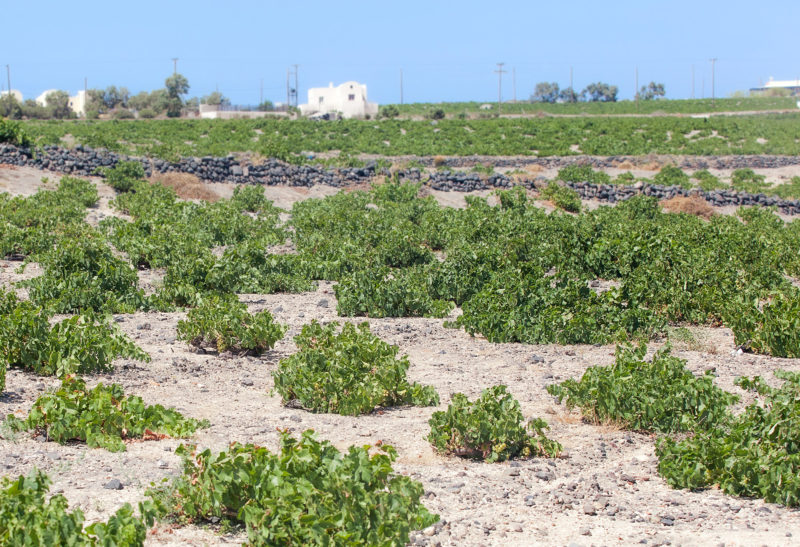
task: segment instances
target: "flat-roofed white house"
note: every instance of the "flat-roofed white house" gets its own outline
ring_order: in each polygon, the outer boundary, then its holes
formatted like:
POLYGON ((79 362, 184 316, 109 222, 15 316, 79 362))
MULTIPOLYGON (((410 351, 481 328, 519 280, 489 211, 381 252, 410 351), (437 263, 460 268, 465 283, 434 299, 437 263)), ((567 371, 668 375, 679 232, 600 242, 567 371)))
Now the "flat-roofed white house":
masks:
POLYGON ((763 87, 755 88, 751 88, 751 91, 766 91, 784 89, 789 91, 794 95, 800 94, 800 79, 796 80, 774 80, 771 76, 763 87))
POLYGON ((338 113, 344 118, 362 118, 378 115, 378 104, 367 101, 367 86, 354 81, 349 81, 335 87, 330 83, 328 87, 310 88, 308 92, 308 103, 299 106, 301 113, 306 116, 315 114, 338 113))
POLYGON ((60 91, 57 89, 50 89, 41 93, 34 101, 41 106, 46 107, 48 106, 47 96, 52 93, 60 91))
POLYGON ((72 110, 76 115, 81 116, 86 116, 86 102, 87 104, 86 91, 84 90, 79 90, 75 96, 70 96, 69 101, 69 105, 72 110))

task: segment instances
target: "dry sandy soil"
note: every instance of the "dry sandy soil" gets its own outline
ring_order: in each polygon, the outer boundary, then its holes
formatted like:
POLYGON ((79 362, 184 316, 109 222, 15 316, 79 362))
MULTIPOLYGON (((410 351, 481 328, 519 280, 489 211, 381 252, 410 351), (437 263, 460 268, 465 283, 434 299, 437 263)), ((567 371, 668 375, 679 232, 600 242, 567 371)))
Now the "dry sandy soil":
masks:
MULTIPOLYGON (((589 366, 612 364, 615 347, 495 344, 443 326, 438 319, 368 319, 373 332, 409 356, 411 380, 434 385, 441 396, 440 410, 446 408, 454 392, 463 392, 473 399, 485 388, 503 382, 521 403, 525 417, 540 416, 551 425, 550 436, 563 444, 565 451, 560 459, 532 459, 489 465, 436 454, 424 439, 433 408, 397 408, 360 417, 315 414, 282 406, 279 397, 271 395, 272 373, 281 359, 296 351, 292 338, 310 320, 338 320, 332 286, 322 282, 314 293, 240 296, 252 312, 267 309, 291 330, 274 349, 258 358, 198 353, 176 338, 176 325, 184 313, 140 313, 115 317, 121 329, 153 357, 151 364, 118 360, 114 374, 89 377, 88 382, 118 383, 147 402, 172 406, 191 417, 209 419, 211 427, 198 433, 191 441, 218 452, 232 441, 250 442, 278 449, 279 427, 299 433, 309 427, 341 449, 356 444, 391 443, 400 453, 395 468, 425 485, 425 506, 442 517, 439 524, 411 536, 413 545, 794 545, 800 537, 800 511, 756 500, 731 497, 715 489, 693 492, 670 489, 657 473, 653 436, 586 423, 556 403, 544 389, 548 384, 580 376, 589 366)), ((150 483, 180 473, 180 459, 173 454, 181 440, 131 442, 124 453, 113 453, 76 444, 64 446, 23 435, 0 441, 0 475, 13 477, 38 467, 53 477, 53 492, 61 492, 92 521, 106 518, 123 503, 140 501, 150 483), (103 488, 113 478, 122 482, 121 491, 103 488)), ((696 374, 714 366, 719 387, 742 394, 733 382, 738 375, 765 375, 778 368, 800 371, 800 361, 737 353, 728 329, 694 329, 696 342, 677 345, 674 350, 696 374)), ((0 398, 0 414, 26 415, 35 398, 60 382, 13 369, 8 372, 6 392, 0 398)), ((210 545, 242 543, 244 535, 218 535, 213 526, 176 528, 162 523, 148 533, 148 545, 210 545)), ((30 194, 40 185, 41 171, 0 169, 0 191, 30 194)), ((267 188, 268 196, 285 208, 298 199, 330 193, 330 189, 267 188)), ((14 272, 19 262, 0 261, 0 284, 8 286, 23 276, 14 272)), ((103 201, 88 216, 93 220, 112 213, 107 204, 113 192, 99 182, 103 201)), ((460 205, 464 196, 455 193, 437 197, 450 205, 460 205)), ((213 188, 222 195, 230 190, 216 184, 213 188)), ((34 268, 23 275, 37 275, 34 268)))

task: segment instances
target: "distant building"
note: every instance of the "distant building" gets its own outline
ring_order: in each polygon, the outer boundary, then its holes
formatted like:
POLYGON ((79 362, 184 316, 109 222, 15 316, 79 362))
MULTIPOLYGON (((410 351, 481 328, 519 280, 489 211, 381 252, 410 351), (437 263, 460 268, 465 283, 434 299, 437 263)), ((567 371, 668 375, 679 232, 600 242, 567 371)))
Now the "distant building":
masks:
POLYGON ((22 103, 23 101, 23 97, 22 93, 18 90, 11 89, 10 92, 5 90, 0 92, 0 97, 2 97, 11 94, 9 95, 13 96, 18 103, 22 103))
POLYGON ((34 101, 41 106, 46 107, 48 106, 47 100, 47 96, 52 93, 60 91, 57 89, 50 89, 41 93, 34 101))
POLYGON ((789 91, 794 95, 800 94, 800 80, 774 80, 771 76, 767 83, 763 87, 755 88, 751 88, 750 91, 761 92, 784 89, 789 91))
POLYGON ((367 86, 351 80, 336 87, 331 82, 327 88, 310 88, 308 92, 308 103, 299 106, 301 113, 308 116, 318 114, 339 113, 344 118, 363 118, 378 115, 378 103, 367 102, 367 86))
POLYGON ((86 114, 86 107, 87 99, 85 90, 79 90, 76 95, 69 98, 69 105, 73 112, 80 117, 84 117, 86 114))

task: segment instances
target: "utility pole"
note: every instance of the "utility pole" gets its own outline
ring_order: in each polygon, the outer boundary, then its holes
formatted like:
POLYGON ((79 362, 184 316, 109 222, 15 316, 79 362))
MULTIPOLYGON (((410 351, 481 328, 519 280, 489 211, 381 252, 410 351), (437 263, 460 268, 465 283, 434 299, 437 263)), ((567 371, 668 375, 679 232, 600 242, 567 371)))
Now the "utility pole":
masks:
POLYGON ((508 72, 502 69, 505 63, 501 62, 497 64, 498 69, 495 71, 498 75, 498 114, 500 110, 502 102, 502 74, 506 73, 508 72))
POLYGON ((289 112, 290 102, 290 69, 287 68, 286 85, 286 105, 287 113, 289 112))
POLYGON ((512 94, 513 99, 513 103, 517 104, 515 103, 517 102, 516 95, 516 75, 515 68, 516 67, 512 68, 512 82, 513 96, 512 94))
POLYGON ((404 100, 403 95, 403 71, 404 70, 400 69, 400 104, 402 105, 404 100))
POLYGON ((710 60, 712 64, 712 108, 716 107, 715 106, 715 64, 717 60, 717 58, 712 58, 710 60))
POLYGON ((8 91, 9 95, 11 95, 11 90, 10 71, 10 65, 8 64, 6 64, 7 73, 7 77, 8 91))
POLYGON ((298 64, 294 64, 295 87, 295 91, 294 96, 295 102, 294 106, 297 107, 298 105, 299 88, 298 83, 298 64))
POLYGON ((260 98, 259 105, 260 107, 263 103, 263 77, 260 81, 260 98))
POLYGON ((638 67, 636 67, 635 72, 635 95, 636 107, 637 113, 639 110, 639 88, 638 71, 638 67))
POLYGON ((178 58, 172 58, 173 64, 174 66, 173 75, 177 75, 177 64, 178 58))

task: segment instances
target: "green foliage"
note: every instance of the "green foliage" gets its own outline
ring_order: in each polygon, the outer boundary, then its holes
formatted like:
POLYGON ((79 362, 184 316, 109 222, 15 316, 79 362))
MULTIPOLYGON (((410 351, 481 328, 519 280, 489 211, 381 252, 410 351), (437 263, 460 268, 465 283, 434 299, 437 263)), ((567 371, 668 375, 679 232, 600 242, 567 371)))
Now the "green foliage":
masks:
POLYGON ((581 202, 580 197, 576 191, 565 186, 560 185, 554 181, 551 181, 546 188, 541 191, 541 197, 551 201, 557 207, 566 211, 576 213, 581 210, 581 202))
POLYGON ((395 271, 385 267, 376 267, 372 269, 357 271, 343 278, 333 289, 337 298, 337 312, 342 316, 395 317, 445 317, 454 307, 450 302, 433 298, 426 289, 422 270, 418 268, 409 268, 395 271))
POLYGON ((397 106, 393 105, 385 105, 380 108, 378 115, 379 118, 383 118, 390 119, 395 118, 400 115, 397 106))
POLYGON ((549 427, 541 418, 531 419, 525 425, 518 401, 509 393, 503 384, 484 390, 476 401, 470 402, 464 394, 456 393, 446 411, 436 411, 429 421, 431 431, 427 439, 438 451, 463 457, 482 459, 488 462, 504 461, 512 458, 540 456, 557 457, 563 448, 558 442, 548 439, 543 432, 549 427))
POLYGON ((566 182, 588 182, 594 184, 609 184, 611 180, 609 175, 602 171, 596 171, 589 165, 572 164, 560 169, 556 179, 566 182))
POLYGON ((643 344, 636 348, 618 347, 615 364, 608 367, 590 367, 579 381, 570 379, 560 384, 552 384, 547 387, 548 392, 571 408, 579 407, 585 417, 595 422, 614 422, 634 430, 670 432, 712 429, 727 418, 727 408, 739 398, 714 386, 711 372, 697 378, 685 367, 686 361, 670 355, 668 347, 656 353, 651 362, 643 361, 647 347, 643 344))
POLYGON ((719 178, 710 173, 707 169, 697 170, 692 176, 692 179, 697 180, 700 189, 707 192, 709 191, 726 188, 726 185, 720 182, 719 178))
POLYGON ((243 186, 237 185, 234 190, 231 202, 239 207, 243 211, 251 212, 255 213, 271 207, 272 203, 266 199, 264 192, 264 188, 259 185, 243 186))
POLYGON ((39 256, 39 261, 45 271, 42 275, 20 284, 29 288, 30 301, 55 313, 79 313, 85 311, 98 311, 114 313, 129 313, 149 306, 143 292, 137 288, 138 275, 125 261, 115 255, 112 248, 99 232, 84 225, 79 227, 72 233, 65 233, 55 247, 39 256))
POLYGON ((286 403, 296 399, 304 408, 317 412, 338 413, 344 415, 357 415, 371 412, 377 407, 387 407, 408 404, 420 406, 430 406, 438 404, 439 398, 433 387, 408 382, 405 375, 410 364, 406 356, 397 359, 398 347, 389 345, 371 333, 367 322, 357 326, 346 322, 337 335, 339 324, 334 322, 326 326, 314 321, 304 327, 295 340, 300 351, 286 359, 281 360, 278 368, 273 374, 275 389, 286 403))
POLYGON ((756 391, 760 395, 759 400, 747 406, 744 412, 717 427, 680 441, 664 438, 658 442, 659 471, 672 487, 695 489, 718 485, 724 492, 735 495, 762 498, 767 502, 793 506, 800 506, 800 373, 779 371, 774 375, 785 382, 778 388, 769 387, 760 377, 738 379, 737 384, 742 388, 756 391))
POLYGON ((267 310, 253 314, 248 313, 246 305, 242 303, 233 295, 223 295, 209 294, 202 298, 198 306, 188 312, 186 319, 178 322, 177 330, 178 338, 198 347, 210 345, 220 352, 242 350, 246 350, 259 354, 273 347, 285 334, 286 328, 274 322, 271 313, 267 310))
POLYGON ((689 176, 678 167, 670 165, 668 165, 661 168, 659 172, 654 177, 654 183, 665 186, 679 186, 686 189, 690 189, 692 186, 689 176))
POLYGON ((228 451, 213 455, 207 450, 197 454, 183 446, 177 451, 184 459, 184 473, 170 484, 148 491, 162 513, 178 518, 192 520, 216 518, 243 524, 246 528, 249 543, 256 545, 352 545, 400 546, 408 543, 410 531, 427 527, 438 521, 438 516, 430 514, 419 501, 423 491, 422 485, 404 476, 393 474, 392 465, 397 453, 389 446, 382 446, 371 456, 369 446, 351 447, 345 455, 326 441, 317 441, 312 431, 305 431, 299 441, 283 432, 280 454, 274 454, 261 447, 233 443, 228 451))
POLYGON ((735 169, 731 176, 731 185, 735 190, 747 192, 752 194, 765 193, 770 186, 765 180, 765 176, 756 174, 751 168, 735 169))
POLYGON ((62 381, 62 385, 57 391, 40 396, 35 402, 26 419, 20 420, 12 415, 8 416, 6 422, 11 429, 17 431, 34 431, 50 440, 63 444, 76 440, 84 442, 91 448, 104 448, 113 452, 126 450, 123 440, 141 438, 148 440, 159 439, 167 436, 184 437, 191 435, 199 428, 209 427, 209 422, 184 417, 174 409, 167 409, 160 405, 146 405, 139 396, 125 396, 122 386, 115 384, 105 388, 102 383, 90 390, 82 379, 67 375, 62 381))
POLYGON ((30 147, 33 143, 31 138, 20 122, 0 118, 0 143, 7 143, 22 147, 30 147))
POLYGON ((69 177, 62 177, 57 188, 53 190, 41 190, 28 197, 16 196, 12 198, 4 194, 0 194, 0 256, 25 257, 50 250, 65 232, 71 232, 75 227, 84 223, 85 209, 96 204, 99 198, 95 185, 86 180, 69 177))
POLYGON ((770 296, 766 302, 739 300, 726 315, 725 320, 734 332, 734 340, 736 344, 752 351, 780 357, 800 358, 800 290, 794 289, 790 291, 777 293, 770 296))
MULTIPOLYGON (((208 120, 139 120, 135 123, 109 122, 26 122, 24 128, 41 144, 57 144, 65 134, 73 135, 77 142, 95 147, 106 147, 132 156, 157 155, 163 159, 182 157, 223 156, 238 152, 255 152, 264 156, 281 157, 264 153, 265 143, 279 143, 288 158, 300 162, 304 152, 318 154, 337 150, 351 155, 372 154, 395 156, 463 156, 478 155, 573 156, 578 145, 583 154, 604 156, 661 154, 716 155, 741 154, 765 154, 798 155, 800 145, 795 140, 798 114, 786 114, 700 118, 670 116, 586 117, 540 117, 498 118, 481 111, 479 102, 472 107, 474 113, 483 113, 485 119, 457 119, 456 114, 464 111, 464 105, 396 105, 404 118, 423 117, 438 109, 447 115, 434 126, 426 119, 387 119, 378 124, 364 120, 341 120, 334 124, 322 124, 308 119, 208 120), (766 134, 770 135, 767 144, 760 140, 766 134)), ((582 113, 624 112, 635 115, 637 106, 632 100, 617 103, 527 104, 503 104, 503 113, 543 111, 582 113)), ((659 101, 639 102, 640 112, 689 110, 709 113, 712 101, 659 101)), ((717 109, 747 110, 749 104, 756 110, 761 105, 787 109, 796 107, 792 101, 718 100, 717 109)))
POLYGON ((113 359, 120 357, 149 361, 150 357, 121 332, 118 327, 107 319, 101 319, 91 314, 76 315, 62 320, 51 326, 49 320, 50 316, 41 309, 26 301, 19 302, 13 294, 3 292, 0 296, 0 364, 26 368, 37 374, 63 376, 68 374, 107 371, 112 370, 111 363, 113 359))
POLYGON ((145 170, 140 161, 121 161, 112 168, 102 168, 101 172, 110 186, 119 192, 128 192, 132 190, 136 182, 145 179, 145 170))
POLYGON ((67 499, 61 494, 49 495, 50 479, 42 471, 34 470, 27 476, 19 476, 16 480, 5 477, 0 478, 0 544, 11 547, 36 545, 107 546, 133 547, 144 545, 148 526, 153 525, 154 515, 151 502, 139 503, 140 518, 134 516, 130 504, 126 503, 110 517, 107 523, 99 522, 84 528, 84 516, 80 508, 69 513, 67 499))
POLYGON ((790 181, 776 186, 769 189, 769 193, 783 199, 789 199, 800 200, 800 177, 794 176, 790 181))
POLYGON ((534 344, 549 343, 570 344, 607 343, 626 339, 630 336, 648 338, 653 330, 661 327, 660 321, 646 308, 627 305, 618 289, 611 289, 600 294, 591 290, 586 282, 550 277, 540 271, 528 272, 511 270, 499 273, 462 305, 463 313, 455 322, 471 334, 481 333, 491 342, 522 342, 534 344))

